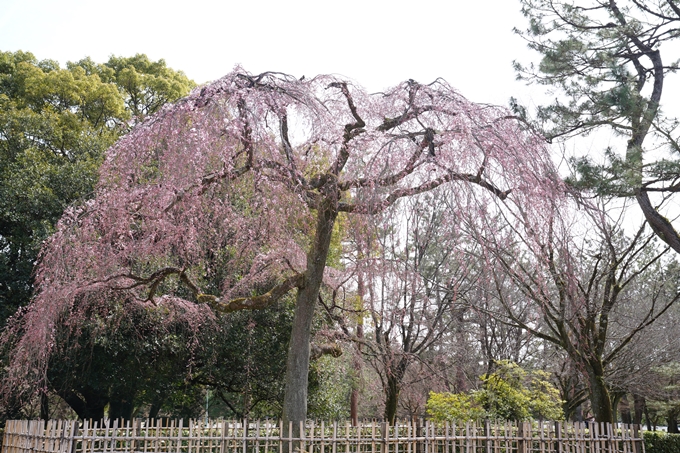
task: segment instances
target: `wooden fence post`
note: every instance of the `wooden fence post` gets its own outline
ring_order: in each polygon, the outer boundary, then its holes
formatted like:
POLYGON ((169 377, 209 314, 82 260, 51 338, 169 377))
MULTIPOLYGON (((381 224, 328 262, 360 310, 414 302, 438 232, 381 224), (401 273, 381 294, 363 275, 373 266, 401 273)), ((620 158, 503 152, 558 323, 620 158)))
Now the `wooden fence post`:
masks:
POLYGON ((77 442, 75 438, 79 435, 79 421, 75 420, 71 422, 71 427, 69 435, 67 453, 76 453, 77 447, 77 442))
POLYGON ((424 453, 421 440, 423 427, 422 422, 423 422, 422 418, 418 418, 416 422, 416 439, 417 437, 416 444, 416 453, 424 453))
POLYGON ((555 452, 558 453, 563 453, 562 436, 562 427, 560 422, 556 421, 554 424, 555 430, 555 439, 556 437, 555 446, 555 452))
POLYGON ((523 422, 518 422, 517 428, 518 426, 517 434, 518 438, 517 447, 517 453, 527 453, 527 444, 525 441, 525 423, 523 422))
POLYGON ((383 421, 380 425, 380 446, 381 444, 380 451, 382 453, 387 453, 388 449, 387 439, 388 435, 388 425, 387 423, 383 421))

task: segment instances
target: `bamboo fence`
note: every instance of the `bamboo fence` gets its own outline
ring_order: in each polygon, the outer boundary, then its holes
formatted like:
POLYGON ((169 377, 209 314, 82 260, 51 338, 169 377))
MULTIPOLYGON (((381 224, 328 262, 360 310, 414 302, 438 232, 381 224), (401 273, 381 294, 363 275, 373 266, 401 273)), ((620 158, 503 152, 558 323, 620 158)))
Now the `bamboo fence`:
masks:
POLYGON ((378 422, 366 423, 354 426, 348 423, 332 422, 308 422, 294 430, 292 424, 285 426, 280 422, 264 421, 243 422, 222 420, 189 421, 147 420, 131 421, 105 420, 101 422, 64 420, 40 421, 17 420, 7 421, 1 453, 292 453, 296 452, 319 453, 644 453, 644 444, 638 426, 617 424, 550 422, 530 422, 520 423, 500 422, 441 424, 419 421, 389 425, 378 422))

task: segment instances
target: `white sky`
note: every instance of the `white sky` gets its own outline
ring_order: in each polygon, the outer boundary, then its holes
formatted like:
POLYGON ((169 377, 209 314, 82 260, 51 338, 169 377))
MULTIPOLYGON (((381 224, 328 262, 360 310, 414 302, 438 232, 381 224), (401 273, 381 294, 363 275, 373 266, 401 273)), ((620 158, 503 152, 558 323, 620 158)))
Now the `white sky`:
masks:
POLYGON ((340 1, 276 0, 196 0, 185 2, 150 0, 0 0, 0 51, 30 50, 39 59, 50 58, 63 63, 89 56, 98 62, 105 62, 110 55, 127 56, 145 52, 153 60, 164 58, 170 67, 183 71, 198 83, 214 80, 229 72, 237 64, 254 73, 271 70, 309 77, 322 73, 337 73, 353 79, 371 91, 377 91, 411 78, 425 84, 441 76, 470 100, 506 105, 511 95, 531 105, 533 96, 541 97, 541 88, 528 89, 516 80, 511 65, 513 58, 525 62, 537 57, 529 52, 521 38, 513 34, 512 27, 525 28, 518 0, 344 0, 340 1))
MULTIPOLYGON (((512 32, 513 27, 526 28, 526 19, 521 15, 519 0, 336 0, 193 0, 186 2, 149 0, 0 0, 0 51, 30 50, 38 59, 51 58, 62 64, 89 56, 98 62, 105 62, 110 55, 127 56, 145 52, 153 61, 162 58, 174 69, 181 70, 200 84, 222 77, 238 63, 253 74, 269 70, 309 77, 323 73, 335 73, 351 78, 371 91, 378 91, 410 78, 426 84, 441 76, 472 101, 506 105, 512 95, 529 107, 548 99, 542 87, 530 87, 516 81, 511 61, 538 62, 538 55, 528 50, 523 40, 512 32)), ((600 141, 593 138, 569 142, 567 153, 599 155, 605 145, 626 145, 622 138, 609 136, 600 141)), ((664 100, 673 100, 680 96, 678 76, 666 80, 664 100)), ((672 101, 667 110, 678 109, 672 101)))

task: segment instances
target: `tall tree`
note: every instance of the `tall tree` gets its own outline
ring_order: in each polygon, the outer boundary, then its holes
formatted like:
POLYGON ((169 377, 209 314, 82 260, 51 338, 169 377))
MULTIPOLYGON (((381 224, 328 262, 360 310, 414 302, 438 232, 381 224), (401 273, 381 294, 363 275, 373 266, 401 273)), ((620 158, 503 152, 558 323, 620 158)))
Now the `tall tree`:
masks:
POLYGON ((661 317, 680 297, 676 284, 676 273, 667 254, 669 248, 653 248, 654 233, 645 234, 644 224, 629 238, 622 231, 623 216, 613 219, 605 211, 594 206, 583 205, 581 211, 570 211, 566 205, 555 204, 553 214, 544 219, 531 218, 520 211, 516 212, 525 222, 524 226, 508 232, 508 236, 499 233, 502 224, 471 225, 479 241, 488 242, 486 259, 498 264, 489 268, 493 273, 493 280, 498 289, 496 293, 504 310, 500 316, 508 315, 510 323, 527 331, 563 350, 573 362, 587 383, 591 408, 597 421, 613 422, 612 398, 607 378, 612 366, 637 336, 661 317), (527 300, 540 315, 540 323, 536 317, 525 318, 527 300), (524 297, 515 297, 502 289, 507 285, 515 285, 524 297), (502 241, 502 237, 513 238, 514 244, 502 241), (644 300, 646 305, 635 304, 639 300, 644 300))
MULTIPOLYGON (((680 236, 670 221, 660 213, 660 206, 680 189, 680 168, 677 118, 669 115, 676 98, 663 98, 669 75, 678 69, 674 47, 679 36, 680 8, 676 0, 579 0, 575 1, 521 0, 522 10, 530 23, 529 28, 521 34, 543 58, 538 66, 525 67, 516 62, 519 77, 549 87, 556 96, 554 103, 538 108, 537 119, 547 138, 556 139, 589 134, 601 129, 626 141, 621 147, 605 148, 603 160, 586 157, 574 159, 576 173, 571 182, 601 194, 634 197, 654 232, 676 252, 680 253, 680 236)), ((526 112, 521 106, 517 111, 526 112)))
POLYGON ((365 339, 345 328, 351 339, 362 346, 362 352, 381 380, 385 401, 385 418, 390 424, 395 422, 402 389, 410 367, 416 362, 426 363, 435 369, 434 362, 438 359, 436 349, 442 338, 460 322, 460 314, 472 303, 468 298, 475 278, 474 266, 461 259, 464 247, 458 235, 454 218, 441 209, 442 201, 454 195, 442 190, 433 191, 398 203, 381 217, 373 232, 376 245, 374 253, 358 266, 366 288, 362 306, 370 320, 370 332, 365 339))
POLYGON ((95 200, 66 213, 41 256, 37 280, 40 289, 21 326, 26 332, 14 350, 10 380, 24 378, 27 372, 44 369, 51 345, 51 328, 61 312, 71 309, 76 297, 103 304, 105 289, 115 289, 132 301, 188 307, 208 304, 220 313, 259 308, 276 303, 285 293, 298 289, 287 361, 283 420, 302 421, 306 414, 311 325, 323 278, 332 285, 334 273, 325 268, 338 214, 369 215, 381 212, 398 200, 449 184, 457 186, 462 201, 466 192, 503 199, 531 199, 551 193, 554 170, 542 142, 504 109, 471 103, 440 80, 425 86, 409 80, 383 93, 370 95, 349 82, 328 75, 302 80, 276 73, 253 75, 239 69, 144 121, 107 152, 95 200), (207 264, 203 258, 211 254, 224 255, 224 280, 216 293, 208 294, 203 278, 207 264), (277 283, 264 294, 252 291, 264 281, 277 283))

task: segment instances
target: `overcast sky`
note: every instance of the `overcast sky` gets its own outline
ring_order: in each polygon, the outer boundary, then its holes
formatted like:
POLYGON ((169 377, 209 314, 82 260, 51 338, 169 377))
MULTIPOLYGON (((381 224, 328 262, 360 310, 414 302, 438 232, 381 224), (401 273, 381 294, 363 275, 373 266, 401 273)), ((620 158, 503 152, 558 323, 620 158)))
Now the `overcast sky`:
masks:
POLYGON ((170 67, 182 70, 199 84, 216 79, 229 72, 237 64, 254 73, 271 70, 307 77, 322 73, 336 73, 350 78, 374 92, 410 78, 426 83, 441 76, 470 100, 507 105, 510 96, 515 96, 530 104, 542 92, 540 88, 529 89, 513 79, 512 60, 528 61, 536 56, 529 52, 521 38, 512 33, 512 27, 525 28, 518 0, 418 0, 404 1, 348 0, 336 1, 288 0, 274 1, 194 0, 182 2, 151 0, 0 0, 0 51, 30 50, 38 59, 51 58, 63 63, 89 56, 101 63, 111 55, 128 56, 143 52, 153 59, 164 58, 170 67))

